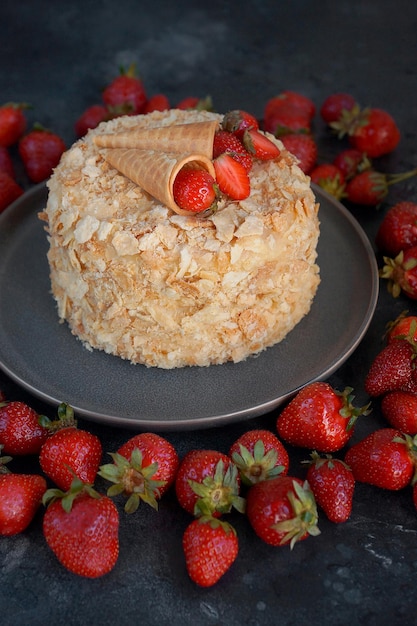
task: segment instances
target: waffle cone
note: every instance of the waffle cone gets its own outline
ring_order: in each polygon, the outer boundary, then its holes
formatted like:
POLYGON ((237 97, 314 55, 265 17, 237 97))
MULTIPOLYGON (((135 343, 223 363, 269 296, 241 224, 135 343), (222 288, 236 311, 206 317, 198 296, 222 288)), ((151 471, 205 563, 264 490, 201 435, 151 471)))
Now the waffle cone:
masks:
POLYGON ((168 153, 151 150, 144 150, 132 148, 115 148, 107 151, 105 158, 110 164, 148 193, 178 214, 190 215, 190 211, 184 211, 174 202, 173 184, 178 173, 186 164, 193 167, 206 169, 215 179, 214 167, 210 159, 200 154, 186 154, 168 153))
POLYGON ((94 136, 94 141, 97 146, 105 148, 135 148, 143 150, 150 150, 166 152, 201 154, 212 160, 214 135, 219 125, 217 121, 211 120, 202 122, 150 128, 137 127, 121 133, 98 135, 94 136))

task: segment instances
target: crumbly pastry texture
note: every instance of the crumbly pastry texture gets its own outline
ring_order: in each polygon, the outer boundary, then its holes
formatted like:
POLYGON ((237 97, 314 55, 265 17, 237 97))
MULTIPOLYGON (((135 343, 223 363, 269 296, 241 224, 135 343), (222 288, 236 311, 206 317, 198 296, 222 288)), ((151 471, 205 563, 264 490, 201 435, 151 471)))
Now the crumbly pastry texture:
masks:
POLYGON ((210 215, 178 215, 153 198, 107 163, 104 150, 93 144, 95 134, 121 132, 139 125, 148 127, 217 119, 223 116, 208 112, 170 110, 132 117, 122 117, 103 123, 74 144, 64 155, 48 183, 49 193, 46 207, 39 217, 46 222, 49 244, 48 256, 52 294, 56 301, 59 319, 67 322, 73 334, 89 349, 99 349, 137 364, 168 369, 189 366, 204 366, 241 361, 281 341, 309 311, 320 280, 316 249, 319 235, 318 207, 308 179, 278 140, 282 155, 274 161, 255 161, 250 175, 251 194, 241 202, 222 200, 217 211, 210 215))

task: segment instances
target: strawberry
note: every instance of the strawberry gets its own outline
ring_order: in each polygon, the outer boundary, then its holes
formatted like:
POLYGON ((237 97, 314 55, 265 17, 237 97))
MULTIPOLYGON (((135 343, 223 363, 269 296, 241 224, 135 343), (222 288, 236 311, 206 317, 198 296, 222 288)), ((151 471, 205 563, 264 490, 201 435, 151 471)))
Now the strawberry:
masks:
POLYGON ((345 178, 345 180, 349 180, 359 173, 371 168, 371 161, 361 152, 353 148, 348 148, 338 153, 333 160, 333 164, 341 171, 345 178))
POLYGON ((311 181, 325 190, 325 191, 340 200, 344 196, 345 182, 344 176, 337 166, 331 163, 322 163, 313 168, 309 175, 310 175, 311 181))
POLYGON ((201 98, 190 96, 183 99, 177 104, 175 108, 183 110, 202 110, 213 111, 213 105, 212 100, 210 96, 206 96, 205 98, 201 98))
POLYGON ((275 159, 280 156, 280 151, 277 145, 268 138, 265 134, 258 130, 254 129, 250 129, 244 131, 242 142, 249 153, 253 155, 253 157, 262 161, 275 159))
POLYGON ((315 105, 311 100, 300 94, 294 92, 286 91, 279 95, 269 99, 266 103, 264 108, 263 129, 278 137, 290 133, 306 133, 310 131, 311 123, 313 117, 315 113, 315 105))
POLYGON ((376 108, 371 108, 361 109, 357 104, 349 110, 344 109, 338 119, 330 124, 334 131, 338 133, 338 137, 341 138, 347 135, 350 145, 354 148, 366 154, 370 159, 380 157, 393 151, 397 146, 400 140, 401 135, 396 123, 390 114, 384 110, 376 108))
POLYGON ((387 333, 386 337, 388 343, 392 342, 394 339, 405 338, 411 339, 412 341, 417 342, 417 316, 413 315, 407 315, 407 310, 398 316, 395 320, 388 323, 387 326, 387 333))
POLYGON ((298 392, 282 411, 277 419, 276 426, 279 437, 289 444, 300 447, 314 449, 320 452, 333 452, 342 448, 353 435, 355 421, 361 415, 367 415, 369 406, 356 409, 352 404, 353 399, 352 388, 348 387, 342 392, 336 391, 327 383, 318 381, 308 384, 298 392))
POLYGON ((389 208, 382 221, 376 235, 375 242, 380 251, 390 256, 395 257, 403 250, 417 245, 417 203, 409 201, 402 201, 389 208))
POLYGON ((359 204, 367 206, 375 206, 379 205, 388 193, 388 189, 387 178, 385 174, 370 169, 359 173, 349 180, 345 189, 345 195, 347 200, 355 204, 359 204))
POLYGON ((182 541, 187 571, 192 581, 202 587, 211 587, 228 571, 238 555, 238 540, 234 528, 229 524, 212 517, 205 516, 192 521, 185 530, 182 541))
POLYGON ((286 475, 289 467, 289 456, 282 442, 270 431, 259 429, 254 429, 246 432, 235 441, 230 448, 228 455, 233 461, 238 468, 241 479, 243 483, 249 486, 257 482, 271 478, 279 474, 286 475))
POLYGON ((180 463, 175 482, 175 489, 178 502, 188 512, 198 517, 206 514, 217 517, 229 512, 233 507, 242 512, 244 508, 244 499, 239 496, 240 482, 237 468, 228 456, 215 450, 191 450, 184 457, 180 463))
POLYGON ((0 146, 0 172, 4 172, 10 176, 11 178, 15 179, 15 172, 13 162, 9 151, 7 147, 0 146))
POLYGON ((178 468, 179 460, 176 450, 168 440, 154 433, 142 433, 132 437, 118 449, 117 453, 111 455, 113 463, 101 466, 98 474, 114 484, 108 491, 107 495, 111 496, 123 493, 129 497, 124 508, 126 512, 131 513, 137 510, 141 500, 147 503, 154 508, 158 508, 157 502, 166 492, 174 482, 178 468))
POLYGON ((155 111, 164 111, 170 109, 170 104, 168 99, 166 95, 161 93, 162 94, 156 94, 149 98, 146 103, 143 109, 142 113, 144 114, 149 113, 155 111))
POLYGON ((188 167, 183 167, 178 173, 174 181, 173 188, 174 199, 176 203, 181 209, 192 212, 197 213, 210 209, 215 211, 216 205, 216 188, 215 181, 211 175, 205 170, 188 167))
POLYGON ((316 502, 323 510, 329 520, 335 523, 341 523, 347 521, 351 515, 355 483, 354 474, 345 462, 330 455, 322 457, 314 450, 311 455, 311 461, 306 461, 309 465, 306 477, 315 498, 316 502))
POLYGON ((384 265, 380 270, 379 274, 381 278, 388 280, 388 290, 394 297, 398 297, 402 291, 408 297, 413 300, 417 299, 417 245, 400 252, 395 258, 384 257, 384 265))
POLYGON ((66 148, 64 141, 59 135, 35 124, 34 128, 20 139, 18 147, 19 154, 23 162, 27 174, 31 182, 38 183, 49 178, 53 170, 58 164, 62 155, 66 148))
POLYGON ((84 430, 78 429, 72 408, 63 402, 58 408, 58 420, 52 422, 42 421, 52 433, 42 446, 39 457, 39 462, 44 473, 60 488, 64 490, 69 490, 75 474, 83 483, 94 483, 102 454, 102 448, 100 440, 94 435, 84 430))
POLYGON ((286 135, 283 135, 280 139, 286 149, 298 159, 300 168, 305 174, 309 174, 317 162, 317 145, 313 137, 309 134, 290 134, 286 135))
POLYGON ((248 173, 251 169, 253 164, 253 159, 250 153, 244 148, 242 141, 240 141, 236 135, 229 131, 225 130, 219 130, 214 134, 213 151, 213 160, 225 153, 228 154, 243 165, 248 173))
POLYGON ((222 129, 233 133, 237 138, 241 140, 246 129, 247 130, 254 129, 259 130, 259 121, 251 114, 242 110, 232 110, 225 114, 222 121, 222 129))
POLYGON ((6 103, 0 107, 0 146, 9 147, 17 143, 25 131, 27 126, 27 120, 24 111, 28 106, 27 104, 17 103, 6 103))
POLYGON ((44 495, 43 500, 44 504, 48 505, 43 520, 43 533, 47 544, 54 553, 60 563, 70 571, 80 576, 91 578, 96 578, 105 575, 113 569, 117 561, 119 552, 119 517, 117 509, 111 499, 94 491, 90 485, 85 485, 75 479, 70 491, 65 493, 55 489, 48 490, 44 495))
POLYGON ((0 213, 21 196, 24 192, 23 188, 7 173, 3 171, 0 171, 0 213))
POLYGON ((328 96, 323 102, 320 109, 320 114, 323 120, 329 125, 334 122, 337 122, 341 117, 343 111, 350 111, 356 106, 356 100, 351 94, 340 92, 342 93, 335 93, 328 96))
POLYGON ((213 161, 216 176, 216 180, 220 191, 234 200, 242 200, 247 198, 250 194, 250 180, 245 167, 231 156, 229 154, 223 153, 213 161))
POLYGON ((314 102, 308 97, 303 94, 289 90, 284 90, 278 97, 290 104, 294 107, 304 112, 306 116, 309 120, 313 119, 315 115, 316 109, 314 102))
POLYGON ((390 391, 402 389, 408 384, 412 377, 413 366, 413 362, 416 353, 416 349, 408 339, 395 339, 383 348, 376 356, 373 360, 364 381, 364 387, 366 392, 373 397, 380 396, 390 391))
POLYGON ((310 535, 315 536, 320 533, 317 525, 318 519, 316 502, 307 482, 303 483, 300 479, 288 476, 279 476, 255 484, 248 490, 246 513, 249 521, 256 534, 265 542, 274 546, 289 544, 292 549, 297 541, 304 540, 310 535))
POLYGON ((416 443, 409 435, 403 435, 399 430, 392 428, 383 428, 375 431, 351 447, 345 455, 345 462, 350 466, 357 481, 369 484, 389 490, 399 490, 410 484, 414 476, 417 450, 416 443))
POLYGON ((42 446, 48 437, 49 433, 48 429, 41 425, 39 416, 36 411, 23 402, 18 401, 0 402, 0 440, 3 445, 4 453, 15 455, 20 455, 39 454, 42 446))
POLYGON ((113 79, 107 86, 102 93, 102 97, 107 109, 117 115, 127 114, 131 115, 135 115, 142 112, 147 100, 146 94, 142 80, 136 74, 136 68, 135 64, 131 64, 127 70, 121 67, 120 75, 113 79))
POLYGON ((77 137, 83 137, 87 133, 89 129, 93 129, 97 127, 101 122, 106 120, 111 117, 106 107, 100 104, 96 104, 87 108, 76 121, 74 126, 77 137))
POLYGON ((15 535, 24 531, 32 521, 38 509, 42 502, 42 498, 47 488, 46 480, 41 476, 36 474, 17 474, 3 471, 0 464, 0 535, 5 536, 15 535))
POLYGON ((406 434, 415 436, 417 433, 417 394, 399 390, 390 392, 384 395, 381 402, 381 411, 383 416, 392 427, 397 429, 406 434))

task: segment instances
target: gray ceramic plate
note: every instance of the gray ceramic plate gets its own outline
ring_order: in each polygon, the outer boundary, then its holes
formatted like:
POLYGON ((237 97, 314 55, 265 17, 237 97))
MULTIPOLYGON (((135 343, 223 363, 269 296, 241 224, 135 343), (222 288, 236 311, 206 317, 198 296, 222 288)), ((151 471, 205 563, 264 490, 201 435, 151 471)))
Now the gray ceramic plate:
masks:
POLYGON ((35 187, 0 215, 0 366, 12 379, 37 396, 55 406, 62 401, 69 403, 83 417, 105 423, 142 429, 171 430, 207 427, 254 417, 272 410, 309 382, 327 378, 351 355, 365 334, 374 312, 378 295, 378 271, 372 248, 363 230, 347 210, 330 196, 315 187, 320 206, 321 233, 318 260, 321 270, 321 283, 310 314, 279 344, 242 363, 198 368, 163 370, 134 365, 99 351, 89 352, 71 334, 66 324, 59 324, 54 302, 50 294, 46 234, 37 214, 45 205, 46 187, 41 185, 35 187))

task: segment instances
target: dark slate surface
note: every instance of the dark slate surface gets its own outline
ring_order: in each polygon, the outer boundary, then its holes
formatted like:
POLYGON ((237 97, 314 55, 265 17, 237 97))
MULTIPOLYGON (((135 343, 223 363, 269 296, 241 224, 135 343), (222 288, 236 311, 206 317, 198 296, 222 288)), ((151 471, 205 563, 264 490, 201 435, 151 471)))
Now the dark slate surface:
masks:
MULTIPOLYGON (((0 101, 30 101, 30 118, 60 132, 69 145, 74 139, 73 123, 83 109, 97 101, 100 90, 114 77, 120 66, 136 62, 149 94, 165 91, 173 104, 188 95, 211 96, 218 111, 242 107, 261 117, 265 100, 287 88, 305 93, 319 105, 330 92, 349 91, 362 103, 385 108, 393 114, 404 134, 398 151, 378 163, 386 171, 405 171, 417 165, 417 80, 415 64, 417 19, 416 3, 405 0, 316 2, 312 0, 225 2, 155 2, 97 0, 64 2, 3 0, 0 10, 0 101)), ((401 624, 415 621, 415 596, 417 515, 408 489, 396 494, 358 484, 351 520, 336 526, 320 516, 321 535, 298 544, 291 553, 288 548, 271 548, 257 539, 242 516, 232 515, 240 540, 240 555, 232 568, 215 587, 201 591, 186 576, 180 540, 189 518, 169 494, 161 503, 158 513, 143 507, 134 516, 121 515, 121 544, 119 561, 109 576, 93 581, 73 576, 60 566, 42 538, 40 513, 30 528, 17 538, 0 538, 0 602, 2 626, 52 623, 56 625, 107 624, 268 626, 278 624, 401 624)), ((385 324, 405 309, 416 311, 414 303, 402 297, 394 302, 382 285, 377 311, 363 342, 348 360, 328 381, 336 387, 354 386, 358 404, 366 402, 362 381, 373 357, 380 348, 385 324)), ((242 423, 191 432, 166 432, 181 456, 192 447, 209 447, 227 451, 231 443, 249 427, 274 428, 276 413, 242 423)), ((360 207, 353 210, 372 242, 383 211, 397 200, 417 198, 416 180, 394 187, 380 211, 360 207)), ((99 434, 105 451, 115 450, 133 432, 81 420, 79 425, 99 434)), ((31 396, 0 372, 0 387, 8 397, 25 400, 37 409, 52 415, 55 410, 31 396)), ((355 441, 384 423, 376 401, 372 415, 358 424, 355 441)), ((326 158, 336 150, 317 118, 315 132, 321 136, 321 158, 326 158)), ((290 448, 292 474, 303 476, 299 461, 307 454, 290 448)), ((36 458, 18 463, 19 470, 38 470, 36 458)))

